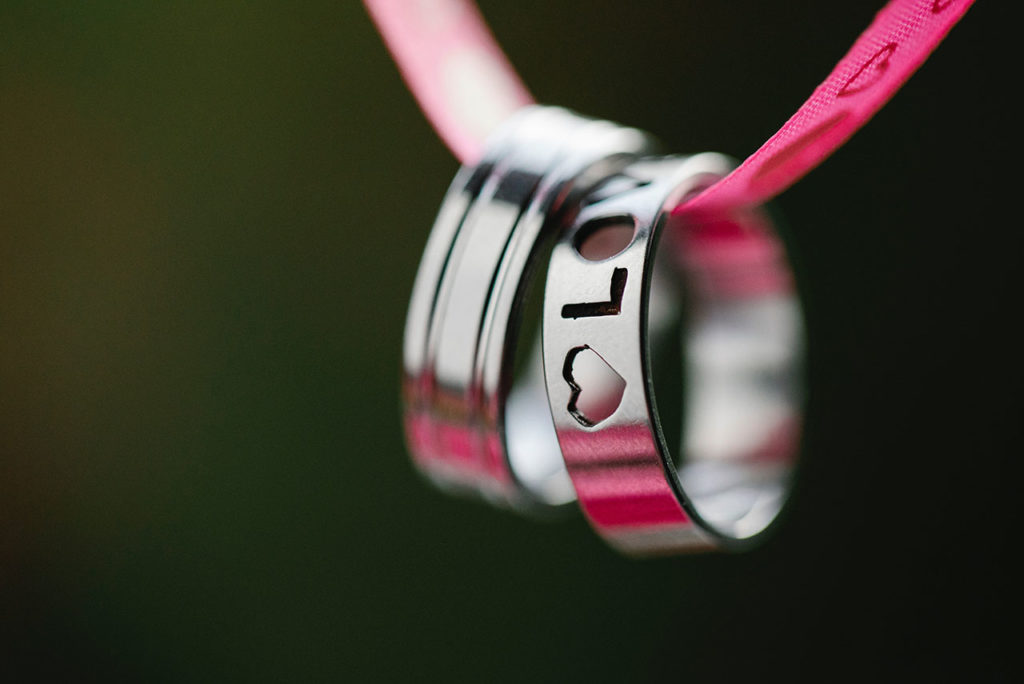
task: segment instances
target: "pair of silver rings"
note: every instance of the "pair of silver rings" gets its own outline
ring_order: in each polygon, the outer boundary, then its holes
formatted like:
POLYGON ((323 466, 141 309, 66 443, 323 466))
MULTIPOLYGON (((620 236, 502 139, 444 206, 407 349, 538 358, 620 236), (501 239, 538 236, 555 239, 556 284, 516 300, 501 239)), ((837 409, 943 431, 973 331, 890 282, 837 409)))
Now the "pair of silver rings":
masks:
POLYGON ((578 501, 596 531, 617 549, 632 555, 715 548, 740 548, 757 540, 776 518, 786 498, 798 449, 801 416, 802 318, 791 270, 769 215, 759 207, 697 217, 672 215, 686 197, 727 175, 734 163, 722 155, 655 156, 653 139, 638 130, 580 116, 560 108, 535 106, 519 111, 490 138, 481 161, 459 171, 443 201, 415 279, 404 339, 403 403, 406 435, 415 464, 438 486, 528 513, 562 509, 578 501), (539 318, 542 343, 527 332, 539 318))

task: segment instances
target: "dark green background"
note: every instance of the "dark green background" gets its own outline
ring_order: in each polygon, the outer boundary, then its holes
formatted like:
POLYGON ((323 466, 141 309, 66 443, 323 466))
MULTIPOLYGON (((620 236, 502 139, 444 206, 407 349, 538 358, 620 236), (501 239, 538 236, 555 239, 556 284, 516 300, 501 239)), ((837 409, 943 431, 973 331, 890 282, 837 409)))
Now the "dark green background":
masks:
MULTIPOLYGON (((1009 78, 1009 3, 980 3, 892 103, 829 162, 781 198, 806 294, 812 350, 805 466, 790 515, 766 547, 748 554, 631 561, 609 551, 579 518, 542 524, 438 494, 416 477, 405 455, 398 419, 398 365, 405 304, 426 232, 456 164, 419 114, 358 2, 156 3, 3 2, 0 17, 0 672, 23 679, 470 681, 696 681, 758 679, 946 679, 963 670, 983 680, 1018 674, 1003 623, 1021 567, 1010 562, 1020 498, 1009 468, 1022 456, 1020 339, 1009 326, 1021 316, 1019 191, 993 178, 993 165, 1021 151, 1008 140, 1020 118, 997 85, 1009 78)), ((539 100, 647 128, 674 150, 749 153, 789 115, 846 49, 881 3, 761 2, 489 2, 483 11, 539 100)))

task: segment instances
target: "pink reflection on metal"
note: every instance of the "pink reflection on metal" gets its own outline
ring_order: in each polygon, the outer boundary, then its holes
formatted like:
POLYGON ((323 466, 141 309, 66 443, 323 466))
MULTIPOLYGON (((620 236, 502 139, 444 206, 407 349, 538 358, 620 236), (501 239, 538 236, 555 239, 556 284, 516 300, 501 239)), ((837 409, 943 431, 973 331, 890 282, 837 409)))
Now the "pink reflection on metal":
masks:
POLYGON ((420 467, 429 467, 429 462, 436 457, 433 450, 433 436, 429 418, 426 414, 406 411, 404 415, 404 423, 406 438, 410 452, 417 463, 420 467))
POLYGON ((490 479, 511 487, 514 482, 506 460, 504 447, 500 435, 495 432, 489 431, 485 437, 485 454, 484 469, 490 479))
POLYGON ((696 212, 682 220, 677 219, 666 229, 665 244, 672 250, 686 275, 688 283, 700 300, 724 300, 744 298, 760 295, 793 293, 795 286, 790 269, 786 265, 784 248, 763 210, 758 207, 744 207, 716 214, 706 211, 696 212))
POLYGON ((579 499, 590 520, 603 533, 623 526, 653 528, 691 524, 689 517, 679 504, 676 495, 665 476, 665 465, 662 461, 653 435, 646 425, 619 425, 600 429, 600 439, 595 439, 593 433, 574 430, 559 431, 559 440, 579 499))
POLYGON ((480 452, 476 447, 476 436, 463 425, 453 424, 439 420, 435 425, 437 441, 437 452, 446 455, 447 459, 462 467, 475 470, 482 469, 482 462, 478 457, 480 452))
POLYGON ((508 498, 514 495, 513 481, 503 454, 500 438, 496 435, 485 439, 476 426, 441 419, 429 412, 408 410, 405 414, 404 425, 409 449, 416 464, 424 474, 450 485, 462 487, 501 498, 508 498))
POLYGON ((799 441, 803 422, 797 416, 792 416, 781 424, 770 436, 751 453, 741 455, 742 460, 746 463, 755 464, 753 463, 764 464, 775 463, 788 464, 792 462, 794 452, 799 441))

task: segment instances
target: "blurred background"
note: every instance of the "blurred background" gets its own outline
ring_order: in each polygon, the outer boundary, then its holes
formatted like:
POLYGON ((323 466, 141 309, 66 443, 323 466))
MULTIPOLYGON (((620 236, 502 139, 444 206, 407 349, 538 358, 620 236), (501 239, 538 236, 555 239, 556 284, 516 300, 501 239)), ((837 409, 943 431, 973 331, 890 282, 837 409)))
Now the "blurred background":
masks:
MULTIPOLYGON (((0 11, 0 664, 15 680, 198 680, 702 681, 746 678, 948 680, 961 671, 985 682, 1021 676, 1005 626, 1022 567, 1010 557, 1018 540, 1019 481, 1009 475, 1021 456, 1020 221, 1007 207, 1020 192, 994 177, 994 165, 1021 152, 1010 135, 1019 118, 1006 102, 1008 4, 979 3, 889 106, 833 158, 780 198, 806 299, 811 350, 804 466, 790 512, 768 544, 753 553, 634 561, 608 550, 579 516, 543 524, 442 495, 418 479, 407 458, 398 420, 400 332, 420 249, 456 163, 420 115, 359 2, 148 3, 4 2, 0 11)), ((655 131, 670 150, 748 154, 778 128, 838 60, 882 3, 500 1, 486 0, 482 11, 538 99, 655 131)))

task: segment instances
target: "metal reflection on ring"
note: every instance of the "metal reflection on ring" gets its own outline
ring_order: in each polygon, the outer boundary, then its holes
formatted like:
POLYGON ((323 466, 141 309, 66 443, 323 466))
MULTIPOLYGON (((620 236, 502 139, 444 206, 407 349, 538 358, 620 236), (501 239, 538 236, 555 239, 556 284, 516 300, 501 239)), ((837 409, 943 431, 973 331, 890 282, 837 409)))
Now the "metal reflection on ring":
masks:
POLYGON ((459 172, 446 197, 432 231, 416 277, 405 332, 403 391, 405 429, 415 463, 433 482, 446 489, 482 496, 495 503, 531 510, 562 506, 576 497, 562 461, 546 401, 539 349, 520 380, 513 379, 513 362, 519 337, 522 305, 535 267, 563 213, 575 207, 581 195, 649 149, 649 139, 639 131, 579 116, 555 107, 530 107, 516 114, 489 142, 482 161, 459 172))
POLYGON ((640 160, 607 180, 591 194, 554 247, 547 276, 543 330, 547 390, 559 444, 581 504, 594 528, 610 543, 626 553, 641 554, 745 546, 759 537, 776 517, 784 503, 797 450, 801 409, 802 316, 784 250, 767 215, 757 207, 674 220, 672 212, 684 195, 729 173, 732 163, 718 154, 640 160), (655 378, 651 353, 672 318, 683 309, 686 333, 681 341, 685 383, 680 444, 668 444, 663 424, 674 418, 660 413, 655 378), (619 226, 618 234, 602 237, 594 226, 619 226), (675 275, 675 282, 663 282, 664 273, 675 275))

